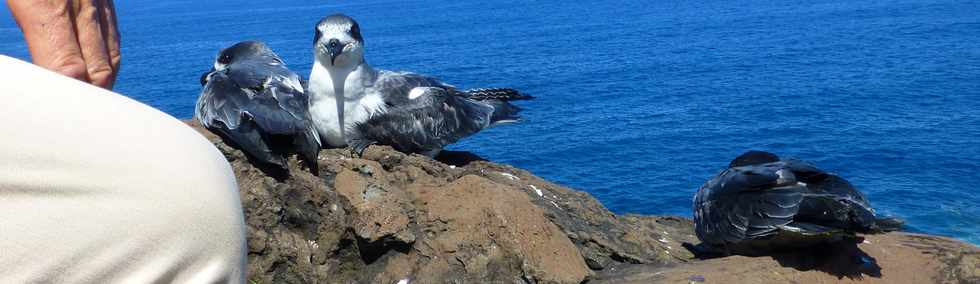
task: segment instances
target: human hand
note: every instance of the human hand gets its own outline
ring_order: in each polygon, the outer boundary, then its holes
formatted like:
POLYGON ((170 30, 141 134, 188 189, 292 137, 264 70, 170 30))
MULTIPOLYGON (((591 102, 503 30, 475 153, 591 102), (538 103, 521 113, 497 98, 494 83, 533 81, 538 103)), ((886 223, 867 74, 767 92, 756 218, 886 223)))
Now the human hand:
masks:
POLYGON ((120 66, 120 38, 116 22, 113 0, 7 0, 8 7, 22 31, 35 64, 54 71, 111 90, 120 66))

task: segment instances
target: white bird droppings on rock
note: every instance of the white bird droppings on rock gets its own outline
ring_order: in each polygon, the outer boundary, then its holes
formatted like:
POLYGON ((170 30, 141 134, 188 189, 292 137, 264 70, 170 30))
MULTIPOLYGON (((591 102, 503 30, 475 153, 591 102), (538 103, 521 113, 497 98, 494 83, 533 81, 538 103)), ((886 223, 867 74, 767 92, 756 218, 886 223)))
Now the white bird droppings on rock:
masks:
POLYGON ((861 243, 867 244, 871 244, 871 242, 866 239, 861 243))
POLYGON ((664 238, 662 238, 657 240, 659 241, 666 244, 667 243, 669 242, 664 238))
POLYGON ((544 196, 543 191, 538 188, 537 187, 533 185, 529 185, 529 187, 535 191, 538 196, 542 197, 544 196))
POLYGON ((403 279, 397 282, 397 284, 409 284, 410 282, 410 280, 406 278, 407 279, 403 279))
POLYGON ((500 172, 500 174, 512 180, 518 180, 520 179, 516 176, 512 174, 503 172, 500 172))

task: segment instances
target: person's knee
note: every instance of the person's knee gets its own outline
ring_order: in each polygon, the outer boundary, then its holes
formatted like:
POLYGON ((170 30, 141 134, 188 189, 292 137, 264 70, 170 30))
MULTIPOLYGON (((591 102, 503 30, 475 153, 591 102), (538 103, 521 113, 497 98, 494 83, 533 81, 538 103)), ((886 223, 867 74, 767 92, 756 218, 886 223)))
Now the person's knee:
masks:
POLYGON ((176 189, 171 204, 177 204, 173 209, 181 212, 173 212, 179 216, 177 220, 183 220, 179 225, 186 241, 196 243, 186 246, 208 254, 208 259, 213 263, 220 263, 219 267, 228 278, 237 279, 244 274, 246 251, 245 225, 238 189, 233 172, 224 157, 208 143, 207 148, 211 151, 196 151, 192 149, 186 152, 185 161, 185 171, 194 177, 184 179, 182 187, 176 189))
POLYGON ((138 179, 153 186, 138 190, 135 194, 146 195, 139 198, 143 206, 149 207, 144 212, 159 225, 159 234, 164 234, 187 253, 200 255, 192 261, 208 262, 208 265, 191 265, 195 267, 212 266, 213 262, 233 276, 244 270, 246 250, 244 218, 235 176, 225 157, 206 139, 191 128, 179 122, 156 121, 157 140, 139 147, 144 151, 158 151, 150 158, 136 159, 133 163, 146 169, 138 179))
POLYGON ((209 142, 203 142, 207 144, 197 149, 190 149, 185 153, 184 162, 179 163, 188 177, 182 181, 183 185, 177 198, 181 200, 182 206, 196 217, 206 222, 213 221, 232 226, 238 233, 242 233, 243 223, 243 215, 237 183, 233 172, 225 157, 218 152, 209 142))

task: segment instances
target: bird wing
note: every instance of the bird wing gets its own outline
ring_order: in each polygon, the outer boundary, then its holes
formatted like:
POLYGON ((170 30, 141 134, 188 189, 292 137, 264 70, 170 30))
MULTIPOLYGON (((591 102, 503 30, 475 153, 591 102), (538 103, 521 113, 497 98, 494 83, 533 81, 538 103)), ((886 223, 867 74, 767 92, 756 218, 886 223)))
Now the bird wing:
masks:
POLYGON ((311 123, 308 107, 308 97, 300 86, 295 74, 289 74, 293 76, 278 75, 269 77, 259 92, 253 96, 254 103, 246 111, 256 117, 256 122, 264 129, 274 134, 291 134, 305 131, 311 123))
POLYGON ((424 107, 426 105, 419 105, 420 101, 412 97, 412 90, 418 87, 437 87, 445 89, 451 94, 459 93, 454 86, 447 84, 435 78, 418 74, 407 72, 396 72, 383 70, 378 72, 377 78, 373 86, 374 91, 381 95, 383 100, 389 108, 405 107, 410 108, 424 107))
POLYGON ((298 75, 290 71, 282 64, 273 64, 258 62, 244 62, 236 65, 236 68, 215 73, 208 82, 198 104, 197 114, 205 126, 212 121, 221 121, 231 129, 237 129, 241 124, 242 118, 246 117, 256 123, 262 131, 270 134, 283 135, 299 134, 305 132, 315 132, 308 109, 308 99, 298 75))
POLYGON ((786 164, 796 174, 806 178, 800 180, 808 185, 807 186, 796 220, 802 222, 807 222, 835 228, 865 232, 872 230, 876 222, 875 213, 864 194, 842 177, 828 173, 808 163, 797 160, 787 160, 786 164))
POLYGON ((439 149, 462 138, 473 134, 489 126, 494 109, 489 105, 451 94, 446 89, 437 87, 422 87, 410 91, 411 98, 397 106, 389 108, 386 112, 376 115, 361 123, 355 124, 351 133, 351 143, 357 151, 362 151, 367 145, 374 144, 389 145, 400 151, 414 153, 424 153, 439 149))
POLYGON ((250 99, 248 94, 244 92, 234 84, 230 80, 226 74, 219 72, 212 75, 211 78, 204 87, 196 105, 195 112, 195 117, 201 122, 203 126, 210 128, 223 125, 229 129, 237 129, 241 125, 243 109, 246 109, 250 99))
POLYGON ((786 165, 786 167, 792 171, 799 181, 806 183, 816 182, 827 177, 829 174, 825 171, 808 162, 796 159, 785 159, 781 161, 786 165))
POLYGON ((780 170, 784 167, 780 162, 760 165, 729 168, 702 185, 694 199, 696 232, 703 242, 715 244, 732 243, 747 239, 762 237, 773 234, 782 226, 791 223, 798 210, 805 187, 795 182, 780 182, 780 170))
POLYGON ((796 220, 804 222, 809 222, 831 227, 862 232, 874 231, 877 226, 878 219, 866 196, 844 178, 824 171, 811 164, 800 160, 790 159, 785 161, 787 168, 791 169, 800 180, 808 185, 796 220))

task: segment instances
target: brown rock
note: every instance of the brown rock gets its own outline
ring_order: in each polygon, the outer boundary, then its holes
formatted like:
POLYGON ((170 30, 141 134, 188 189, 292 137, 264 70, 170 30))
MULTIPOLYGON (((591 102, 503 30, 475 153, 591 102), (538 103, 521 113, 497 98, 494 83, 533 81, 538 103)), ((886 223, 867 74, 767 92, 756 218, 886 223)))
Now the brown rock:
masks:
POLYGON ((391 238, 396 241, 408 244, 414 242, 415 236, 409 227, 411 208, 405 208, 404 200, 408 200, 404 190, 392 189, 391 185, 382 180, 376 179, 374 169, 381 169, 380 165, 373 161, 355 160, 355 170, 345 169, 338 174, 335 179, 335 190, 350 203, 353 208, 353 228, 359 237, 368 242, 376 242, 385 238, 391 238))
MULTIPOLYGON (((531 204, 526 195, 480 177, 468 175, 444 187, 434 188, 417 186, 410 188, 425 214, 419 219, 420 223, 432 225, 425 230, 433 237, 425 239, 422 245, 434 256, 460 264, 469 281, 493 280, 509 280, 518 282, 524 278, 549 283, 580 283, 590 272, 580 253, 556 226, 543 216, 543 211, 531 204), (516 271, 521 274, 511 274, 516 271)), ((441 265, 430 262, 420 269, 422 275, 432 275, 424 272, 441 270, 441 265)), ((437 282, 441 278, 426 279, 437 282)))
POLYGON ((620 263, 643 264, 649 263, 666 264, 684 261, 692 256, 680 243, 696 241, 690 220, 675 217, 635 216, 616 216, 587 193, 570 189, 551 183, 525 171, 508 166, 479 161, 470 164, 465 168, 467 173, 481 175, 498 183, 507 185, 525 192, 536 206, 546 211, 545 215, 565 232, 567 236, 581 251, 591 269, 600 270, 607 266, 620 263))
POLYGON ((556 185, 522 170, 485 161, 469 153, 446 153, 439 160, 453 162, 455 167, 422 156, 402 154, 387 147, 369 147, 361 158, 352 158, 347 150, 322 150, 319 156, 319 172, 314 176, 294 158, 289 160, 290 175, 273 178, 251 164, 243 153, 198 127, 226 155, 238 179, 248 229, 249 255, 248 278, 254 283, 395 283, 406 278, 413 283, 685 283, 696 282, 735 283, 839 282, 846 283, 980 283, 980 252, 976 246, 941 237, 906 234, 868 236, 869 243, 847 246, 838 245, 765 257, 730 257, 707 260, 696 260, 681 244, 697 242, 691 221, 685 218, 663 216, 615 215, 588 194, 556 185), (863 255, 866 264, 857 263, 863 255))
POLYGON ((734 256, 660 267, 642 266, 623 267, 599 275, 594 283, 686 283, 695 282, 718 283, 980 283, 980 249, 972 245, 941 237, 902 233, 868 236, 865 243, 854 245, 837 244, 800 251, 783 253, 771 256, 757 257, 734 256), (862 259, 869 262, 861 264, 862 259))

